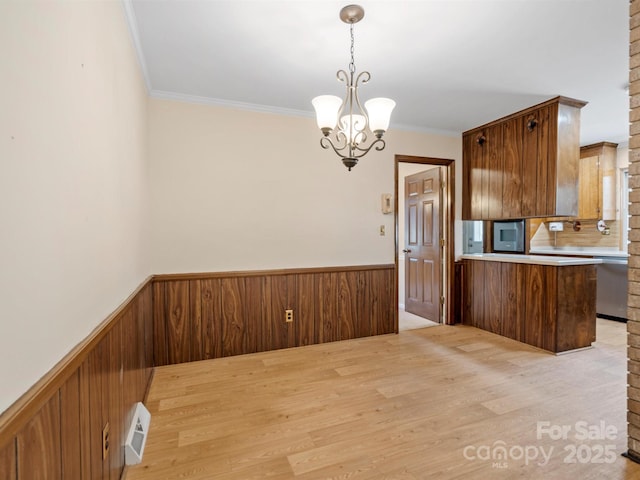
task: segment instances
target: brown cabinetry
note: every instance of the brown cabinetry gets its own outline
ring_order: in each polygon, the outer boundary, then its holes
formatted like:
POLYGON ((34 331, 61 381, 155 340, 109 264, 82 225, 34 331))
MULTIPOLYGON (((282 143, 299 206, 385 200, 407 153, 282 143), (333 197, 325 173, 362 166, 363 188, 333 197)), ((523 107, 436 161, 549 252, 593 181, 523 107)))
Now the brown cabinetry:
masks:
POLYGON ((579 123, 580 109, 587 103, 563 97, 556 98, 463 133, 463 195, 462 218, 466 220, 487 220, 553 216, 575 216, 577 211, 579 143, 579 123))
POLYGON ((593 219, 616 220, 616 154, 617 144, 608 142, 603 142, 580 148, 579 177, 578 219, 593 219))
POLYGON ((465 259, 463 263, 464 275, 462 298, 463 323, 556 353, 589 346, 595 339, 595 319, 596 265, 575 265, 557 266, 465 259))
POLYGON ((486 176, 485 158, 486 148, 483 147, 487 140, 486 134, 484 130, 477 130, 472 133, 463 135, 463 185, 462 189, 463 193, 462 214, 462 219, 478 219, 485 218, 486 214, 483 210, 488 207, 488 176, 486 176))
POLYGON ((522 132, 523 120, 521 116, 517 116, 506 120, 502 122, 503 140, 502 147, 497 149, 502 152, 503 160, 503 168, 501 172, 503 178, 502 192, 494 192, 494 196, 499 197, 502 204, 502 214, 493 218, 518 218, 522 217, 522 194, 523 164, 522 151, 523 137, 522 132))

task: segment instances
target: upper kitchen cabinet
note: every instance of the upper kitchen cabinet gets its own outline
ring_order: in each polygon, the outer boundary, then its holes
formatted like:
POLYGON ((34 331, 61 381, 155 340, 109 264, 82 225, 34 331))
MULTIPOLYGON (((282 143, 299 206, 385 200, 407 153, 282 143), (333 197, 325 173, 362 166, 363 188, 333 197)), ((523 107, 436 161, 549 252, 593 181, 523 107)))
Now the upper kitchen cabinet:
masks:
POLYGON ((580 148, 579 177, 578 219, 593 219, 616 220, 616 169, 617 143, 602 142, 580 148))
POLYGON ((587 103, 564 97, 556 98, 463 133, 463 193, 462 216, 463 220, 487 220, 557 216, 576 216, 578 209, 578 192, 580 109, 587 103))
POLYGON ((472 220, 485 218, 487 215, 483 209, 489 205, 483 199, 488 195, 487 182, 483 179, 486 171, 485 164, 485 152, 484 143, 486 143, 486 136, 484 130, 477 130, 471 133, 468 132, 463 135, 463 168, 462 189, 463 193, 462 212, 462 220, 472 220))
POLYGON ((501 152, 502 144, 502 129, 499 124, 476 130, 472 134, 465 134, 463 138, 463 165, 468 166, 463 177, 463 192, 467 192, 469 201, 463 201, 463 210, 462 215, 463 219, 477 219, 494 218, 502 214, 502 207, 503 157, 501 152))

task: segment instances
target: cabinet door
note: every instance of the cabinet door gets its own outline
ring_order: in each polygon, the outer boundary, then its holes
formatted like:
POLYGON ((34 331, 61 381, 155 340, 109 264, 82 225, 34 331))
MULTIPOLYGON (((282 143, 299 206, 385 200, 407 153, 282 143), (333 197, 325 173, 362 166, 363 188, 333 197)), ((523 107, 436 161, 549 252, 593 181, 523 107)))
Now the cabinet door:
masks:
POLYGON ((462 218, 469 220, 478 220, 487 218, 488 212, 488 204, 487 200, 488 186, 488 177, 486 167, 486 137, 484 131, 474 131, 463 136, 463 205, 462 218))
POLYGON ((522 135, 523 121, 523 117, 519 116, 505 121, 502 125, 503 163, 503 173, 502 218, 508 219, 522 217, 522 146, 523 139, 522 135))
POLYGON ((527 217, 543 216, 550 213, 547 207, 547 189, 548 175, 550 175, 548 158, 549 152, 549 107, 542 107, 523 117, 522 130, 523 143, 522 160, 522 216, 527 217))
POLYGON ((599 206, 601 207, 600 216, 603 220, 616 220, 616 151, 613 147, 613 151, 609 150, 605 150, 599 160, 600 196, 600 202, 599 206))
POLYGON ((473 220, 472 213, 472 199, 471 201, 473 187, 471 183, 471 165, 472 163, 471 158, 473 154, 473 134, 465 134, 463 137, 463 154, 462 161, 463 159, 462 184, 462 213, 461 211, 462 220, 473 220))
POLYGON ((557 352, 590 346, 596 337, 596 328, 595 321, 596 315, 595 302, 597 283, 595 265, 579 265, 568 267, 558 268, 557 295, 557 316, 558 320, 557 331, 557 352))
POLYGON ((600 188, 599 161, 599 156, 588 156, 590 157, 581 158, 579 164, 579 182, 578 205, 578 218, 583 219, 598 219, 600 216, 601 192, 600 188))
POLYGON ((524 282, 526 311, 524 321, 524 342, 531 345, 550 351, 556 351, 556 335, 557 313, 556 305, 557 285, 557 269, 565 267, 559 267, 531 264, 524 264, 524 282))
POLYGON ((460 296, 460 306, 462 321, 464 325, 474 326, 472 303, 473 293, 473 285, 472 281, 473 269, 473 261, 463 260, 462 263, 462 280, 460 296))
POLYGON ((484 329, 490 332, 497 334, 502 335, 503 328, 502 305, 503 301, 502 294, 502 262, 485 262, 484 268, 485 272, 483 281, 484 287, 484 329))
POLYGON ((503 166, 502 143, 502 126, 498 124, 486 128, 485 133, 486 140, 483 147, 485 151, 485 158, 487 190, 485 200, 487 207, 483 209, 484 219, 501 219, 503 215, 503 166))
POLYGON ((582 147, 580 151, 578 193, 578 219, 593 219, 616 220, 616 168, 617 144, 606 142, 582 147))
POLYGON ((501 274, 502 288, 501 295, 502 335, 521 342, 525 342, 524 335, 524 315, 525 289, 523 288, 524 276, 524 264, 506 262, 501 264, 501 274))
POLYGON ((471 313, 470 324, 475 327, 487 330, 488 328, 488 323, 485 316, 485 310, 484 306, 485 300, 484 294, 485 274, 485 267, 488 262, 482 261, 472 261, 468 263, 471 265, 469 288, 470 286, 470 298, 471 302, 470 307, 471 313))

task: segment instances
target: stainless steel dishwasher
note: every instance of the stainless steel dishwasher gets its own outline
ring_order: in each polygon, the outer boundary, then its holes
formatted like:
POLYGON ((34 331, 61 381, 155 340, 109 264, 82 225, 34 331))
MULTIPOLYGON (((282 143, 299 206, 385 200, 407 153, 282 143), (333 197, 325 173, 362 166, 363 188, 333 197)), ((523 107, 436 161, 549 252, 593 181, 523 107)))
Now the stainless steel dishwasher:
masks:
POLYGON ((627 320, 627 290, 628 280, 627 276, 628 268, 628 259, 625 257, 595 257, 601 259, 603 263, 597 265, 597 294, 596 307, 597 315, 603 318, 618 320, 627 320))

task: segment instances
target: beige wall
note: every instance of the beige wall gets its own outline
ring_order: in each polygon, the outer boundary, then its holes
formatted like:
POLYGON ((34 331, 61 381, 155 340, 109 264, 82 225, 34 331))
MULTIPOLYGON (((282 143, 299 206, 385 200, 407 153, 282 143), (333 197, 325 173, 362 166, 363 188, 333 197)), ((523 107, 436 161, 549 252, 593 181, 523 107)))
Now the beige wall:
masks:
POLYGON ((152 252, 153 271, 165 273, 378 264, 394 263, 394 217, 381 213, 381 194, 394 192, 394 153, 461 159, 461 138, 391 130, 387 133, 387 148, 382 152, 371 152, 349 173, 334 152, 321 149, 319 143, 320 133, 312 119, 251 112, 153 98, 149 104, 150 152, 152 196, 152 252), (379 236, 380 224, 385 226, 386 236, 379 236))
POLYGON ((4 410, 115 309, 149 274, 144 245, 147 189, 146 152, 146 95, 120 1, 66 2, 16 2, 0 1, 0 57, 3 65, 0 80, 0 304, 0 411, 4 410))
POLYGON ((457 159, 457 219, 460 212, 460 138, 390 129, 386 151, 371 153, 350 173, 333 153, 319 148, 319 133, 313 120, 147 98, 120 1, 80 1, 0 2, 0 54, 4 60, 0 81, 0 161, 0 306, 0 413, 11 404, 108 316, 150 273, 186 272, 390 263, 394 261, 394 216, 380 213, 380 194, 394 192, 394 153, 457 159), (386 236, 379 236, 380 224, 386 226, 386 236))

